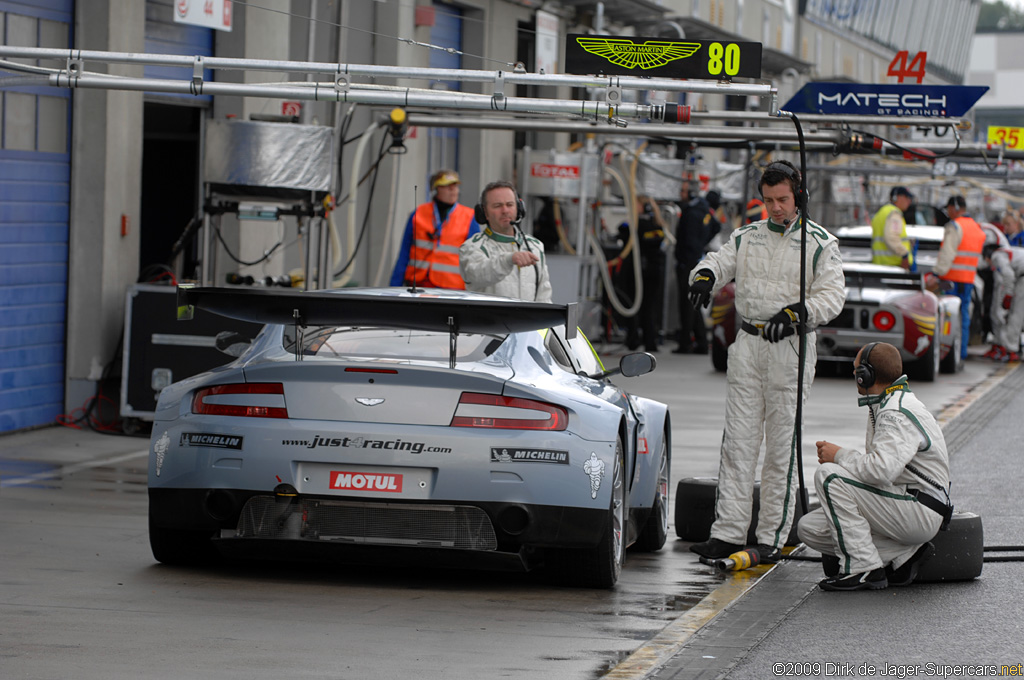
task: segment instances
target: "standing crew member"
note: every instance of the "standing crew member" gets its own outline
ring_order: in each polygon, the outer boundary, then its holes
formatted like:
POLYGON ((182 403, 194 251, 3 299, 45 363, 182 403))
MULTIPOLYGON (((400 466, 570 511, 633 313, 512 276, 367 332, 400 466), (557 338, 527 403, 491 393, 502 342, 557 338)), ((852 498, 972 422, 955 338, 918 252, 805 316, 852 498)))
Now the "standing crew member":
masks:
POLYGON ((409 217, 402 243, 390 280, 390 286, 414 285, 439 288, 464 289, 465 285, 459 271, 459 248, 467 238, 481 231, 471 208, 458 204, 460 182, 458 174, 451 170, 440 170, 431 176, 430 184, 434 200, 420 205, 409 217))
POLYGON ((799 170, 785 160, 768 164, 758 185, 770 218, 738 228, 720 250, 711 254, 690 274, 690 291, 694 306, 705 306, 713 293, 735 278, 735 306, 741 330, 728 351, 726 421, 721 453, 715 519, 708 541, 692 545, 690 550, 710 559, 722 558, 744 547, 751 518, 754 478, 762 439, 766 441, 766 452, 761 474, 760 509, 756 531, 761 562, 776 562, 792 525, 796 499, 796 444, 794 435, 800 340, 805 344, 804 402, 813 379, 816 356, 814 328, 835 318, 843 308, 846 293, 842 263, 836 239, 817 223, 806 221, 806 305, 800 306, 801 239, 799 211, 804 209, 799 170), (803 336, 797 333, 798 323, 808 329, 803 336))
POLYGON ((872 589, 909 585, 915 578, 921 565, 935 552, 930 541, 952 513, 948 492, 950 482, 948 456, 943 434, 932 415, 910 390, 898 348, 887 343, 871 343, 862 348, 855 359, 855 373, 859 395, 858 405, 870 408, 864 453, 823 440, 816 443, 820 465, 813 478, 821 506, 801 518, 797 526, 800 540, 823 555, 822 563, 826 578, 818 584, 824 590, 839 591, 872 589))
POLYGON ((952 282, 955 295, 960 298, 962 327, 961 344, 961 359, 967 359, 971 320, 971 301, 978 264, 985 241, 985 235, 979 224, 966 214, 966 202, 963 196, 951 196, 945 206, 950 219, 946 225, 942 244, 928 284, 929 290, 938 291, 939 284, 935 277, 942 280, 952 282))
POLYGON ((913 263, 911 244, 907 236, 905 212, 913 202, 913 195, 905 186, 897 186, 890 192, 890 202, 883 206, 872 218, 872 264, 900 266, 908 271, 913 263))
MULTIPOLYGON (((665 257, 663 246, 667 227, 661 214, 661 209, 651 197, 638 195, 636 199, 637 207, 637 231, 641 270, 642 298, 639 310, 626 320, 627 334, 626 345, 629 350, 636 350, 642 342, 647 352, 658 352, 658 332, 664 283, 665 257)), ((622 273, 623 291, 635 300, 636 291, 634 266, 636 261, 635 254, 629 253, 622 262, 622 273)), ((620 226, 620 232, 625 231, 625 241, 630 237, 628 223, 620 226)))
POLYGON ((480 202, 475 209, 476 219, 485 229, 463 243, 459 250, 459 266, 468 290, 531 301, 552 302, 552 291, 543 244, 535 238, 524 234, 517 226, 525 216, 525 207, 510 181, 496 181, 487 185, 482 192, 480 202))
POLYGON ((754 198, 747 203, 745 213, 744 224, 749 224, 758 221, 768 219, 768 215, 763 203, 760 199, 754 198))
POLYGON ((679 346, 672 352, 678 354, 708 354, 708 338, 702 312, 691 303, 689 297, 689 273, 704 255, 706 247, 722 227, 713 215, 709 204, 699 193, 699 181, 686 179, 681 186, 681 214, 676 226, 675 265, 678 295, 679 321, 679 346))
POLYGON ((984 245, 982 257, 993 273, 994 289, 991 314, 994 341, 991 349, 984 355, 988 358, 1005 362, 1020 361, 1020 342, 1021 334, 1024 329, 1024 248, 1011 247, 1001 248, 996 244, 984 245), (1005 320, 997 306, 1007 310, 1005 320))

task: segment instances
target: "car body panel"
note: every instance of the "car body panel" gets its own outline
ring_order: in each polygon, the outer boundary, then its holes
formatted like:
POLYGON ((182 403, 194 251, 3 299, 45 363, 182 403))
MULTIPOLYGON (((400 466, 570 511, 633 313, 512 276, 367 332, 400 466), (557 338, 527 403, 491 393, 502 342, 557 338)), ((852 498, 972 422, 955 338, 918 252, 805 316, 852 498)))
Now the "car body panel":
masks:
MULTIPOLYGON (((323 299, 358 297, 362 324, 374 324, 372 297, 386 298, 378 325, 310 327, 268 324, 244 354, 230 364, 170 386, 161 392, 153 426, 149 469, 151 530, 211 531, 221 552, 232 553, 231 541, 251 542, 239 552, 249 555, 257 543, 271 553, 291 552, 295 542, 324 542, 322 531, 304 520, 289 535, 244 534, 254 514, 272 512, 274 498, 287 505, 300 497, 304 516, 353 510, 405 517, 412 507, 429 514, 470 513, 474 526, 490 523, 496 536, 495 546, 466 548, 467 554, 498 551, 525 558, 537 548, 582 548, 594 545, 604 533, 600 517, 608 514, 617 441, 622 441, 628 515, 626 543, 635 541, 654 505, 662 456, 669 456, 667 405, 628 394, 605 378, 602 363, 585 337, 543 324, 573 317, 560 305, 524 303, 459 291, 427 291, 420 295, 391 288, 316 294, 320 321, 351 307, 323 299), (447 322, 424 321, 422 309, 402 315, 401 308, 415 309, 423 300, 455 302, 480 314, 470 326, 481 333, 453 333, 407 328, 404 322, 448 330, 447 322), (549 418, 546 404, 565 410, 565 429, 457 426, 453 418, 549 418), (287 410, 287 418, 195 413, 198 393, 204 405, 287 410), (219 394, 210 387, 272 385, 271 393, 219 394), (475 404, 461 401, 463 394, 501 395, 501 404, 475 404), (515 511, 523 527, 502 517, 515 511), (479 319, 502 317, 490 327, 479 319)), ((439 548, 429 536, 398 538, 390 534, 331 541, 397 547, 439 548)), ((253 305, 271 308, 271 318, 281 318, 281 307, 301 299, 291 294, 285 299, 252 298, 253 305)), ((231 307, 246 307, 245 298, 232 294, 231 307)), ((242 309, 244 316, 261 319, 259 310, 242 309)), ((191 302, 203 305, 203 294, 192 294, 191 302)))

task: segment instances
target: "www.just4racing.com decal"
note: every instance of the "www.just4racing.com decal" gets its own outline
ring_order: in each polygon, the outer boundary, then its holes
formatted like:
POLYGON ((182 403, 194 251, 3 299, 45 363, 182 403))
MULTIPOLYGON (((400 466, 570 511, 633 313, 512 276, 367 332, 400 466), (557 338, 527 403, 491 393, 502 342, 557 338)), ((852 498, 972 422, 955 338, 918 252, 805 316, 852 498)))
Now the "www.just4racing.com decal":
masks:
POLYGON ((416 454, 426 452, 451 453, 451 449, 447 447, 436 447, 428 446, 422 442, 412 442, 399 439, 379 440, 360 437, 325 437, 315 434, 311 440, 282 440, 282 446, 297 446, 307 448, 338 448, 381 449, 399 451, 408 451, 416 454))
POLYGON ((217 448, 236 449, 241 450, 243 442, 243 436, 226 435, 207 433, 181 433, 179 440, 179 446, 183 447, 188 446, 197 446, 217 448))
POLYGON ((535 449, 526 449, 502 447, 491 447, 491 462, 501 463, 528 462, 569 465, 569 451, 535 449))

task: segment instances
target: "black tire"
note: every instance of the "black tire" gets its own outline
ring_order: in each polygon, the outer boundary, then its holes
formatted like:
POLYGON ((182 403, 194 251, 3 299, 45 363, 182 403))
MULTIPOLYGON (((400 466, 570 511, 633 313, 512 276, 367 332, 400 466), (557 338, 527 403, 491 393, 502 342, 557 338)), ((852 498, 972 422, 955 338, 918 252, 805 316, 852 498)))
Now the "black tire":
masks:
POLYGON ((935 342, 931 342, 924 355, 919 359, 913 363, 915 374, 915 378, 924 382, 934 382, 939 369, 939 364, 940 352, 937 350, 935 342))
POLYGON ((963 367, 963 362, 961 358, 962 344, 962 333, 957 333, 954 343, 946 357, 940 361, 940 372, 946 374, 953 374, 959 372, 963 367))
POLYGON ((728 359, 727 348, 712 340, 711 347, 711 358, 714 369, 718 372, 726 372, 727 370, 728 359))
POLYGON ((212 564, 219 561, 219 555, 212 543, 212 532, 169 529, 157 527, 150 518, 149 525, 149 534, 151 550, 155 559, 164 564, 176 566, 202 566, 212 564))
POLYGON ((548 568, 555 581, 561 585, 592 588, 612 588, 620 576, 625 556, 625 538, 627 534, 628 514, 626 504, 626 488, 624 473, 623 447, 620 439, 616 444, 615 464, 611 476, 611 498, 604 535, 595 547, 582 549, 548 549, 547 554, 548 568))
POLYGON ((940 531, 931 541, 935 546, 935 554, 927 561, 922 564, 915 580, 918 583, 971 580, 981 575, 984 561, 984 538, 982 520, 978 515, 968 512, 955 512, 947 531, 940 531))
POLYGON ((658 475, 655 497, 650 514, 637 540, 633 546, 635 550, 650 552, 660 550, 664 545, 667 539, 670 501, 670 460, 668 452, 668 432, 663 435, 660 453, 661 458, 658 475))
MULTIPOLYGON (((715 518, 715 502, 718 478, 683 478, 677 485, 675 505, 675 520, 677 536, 683 540, 695 542, 708 540, 710 534, 710 530, 715 518)), ((756 532, 759 507, 760 483, 756 482, 754 488, 751 524, 747 536, 747 545, 757 545, 756 532)), ((788 546, 799 545, 796 529, 797 522, 803 515, 802 507, 798 497, 790 531, 784 544, 788 546)), ((815 506, 808 506, 809 511, 815 506)))

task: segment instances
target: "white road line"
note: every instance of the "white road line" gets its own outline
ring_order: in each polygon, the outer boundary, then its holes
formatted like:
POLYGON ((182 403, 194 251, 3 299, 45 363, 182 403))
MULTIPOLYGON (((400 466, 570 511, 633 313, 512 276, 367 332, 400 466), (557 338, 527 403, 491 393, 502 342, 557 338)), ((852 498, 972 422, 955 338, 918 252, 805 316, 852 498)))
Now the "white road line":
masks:
POLYGON ((105 459, 95 460, 63 466, 47 471, 21 477, 15 477, 8 479, 0 479, 0 488, 27 485, 50 479, 72 474, 83 470, 100 467, 147 456, 150 452, 146 449, 105 459))

